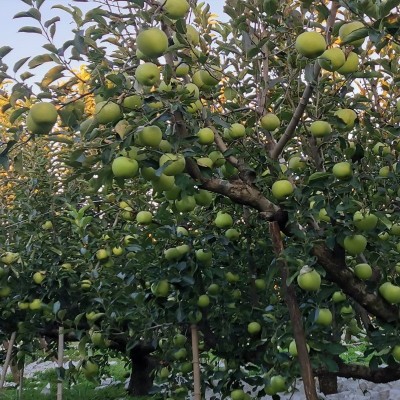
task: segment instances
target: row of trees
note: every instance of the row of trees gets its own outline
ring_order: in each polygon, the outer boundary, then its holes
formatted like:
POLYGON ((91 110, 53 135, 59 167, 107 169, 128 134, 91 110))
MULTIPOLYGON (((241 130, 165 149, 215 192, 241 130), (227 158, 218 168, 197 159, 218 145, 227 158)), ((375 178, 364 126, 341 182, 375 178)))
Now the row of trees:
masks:
POLYGON ((203 384, 236 400, 248 397, 242 390, 243 381, 272 396, 288 389, 297 377, 303 377, 307 399, 317 399, 313 376, 319 376, 323 392, 335 392, 337 375, 383 382, 400 378, 398 365, 399 243, 400 236, 398 159, 399 145, 399 2, 227 0, 224 10, 230 21, 217 21, 207 5, 185 0, 97 1, 85 16, 77 5, 52 7, 69 14, 75 23, 74 37, 60 45, 57 40, 58 17, 46 21, 41 12, 49 1, 25 0, 27 10, 15 16, 31 22, 20 30, 33 35, 42 34, 48 41, 43 54, 18 61, 11 72, 3 61, 11 48, 1 47, 1 76, 9 94, 4 98, 0 161, 6 171, 2 172, 0 258, 1 333, 6 337, 16 330, 21 353, 31 350, 32 339, 38 335, 55 336, 60 325, 65 329, 67 339, 80 340, 83 369, 88 377, 95 375, 103 359, 87 350, 92 346, 104 353, 118 351, 129 358, 133 368, 130 393, 142 395, 151 389, 154 368, 165 383, 162 387, 170 398, 184 398, 191 386, 190 325, 199 330, 203 384), (341 339, 346 332, 365 342, 369 366, 346 364, 339 356, 347 350, 341 339), (38 65, 49 69, 36 85, 31 84, 33 71, 38 65), (189 387, 179 388, 175 376, 184 375, 189 387), (78 72, 72 66, 76 60, 84 67, 78 72), (224 361, 217 365, 209 357, 224 361))

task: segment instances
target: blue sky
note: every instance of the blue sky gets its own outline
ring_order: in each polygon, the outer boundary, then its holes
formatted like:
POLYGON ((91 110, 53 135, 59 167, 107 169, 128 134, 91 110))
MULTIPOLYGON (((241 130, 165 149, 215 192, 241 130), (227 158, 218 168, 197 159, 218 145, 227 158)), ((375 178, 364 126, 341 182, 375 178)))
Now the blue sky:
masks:
MULTIPOLYGON (((37 22, 30 18, 25 18, 13 19, 13 16, 19 12, 28 10, 29 6, 20 0, 7 0, 7 6, 2 8, 0 20, 2 36, 0 40, 0 47, 8 45, 13 48, 12 52, 4 58, 5 63, 10 67, 8 72, 12 74, 12 68, 15 62, 25 57, 46 53, 47 51, 41 47, 47 41, 38 34, 32 33, 18 33, 19 29, 24 26, 38 26, 37 22)), ((58 4, 66 6, 71 4, 80 7, 84 12, 98 5, 93 0, 88 3, 59 0, 46 0, 42 6, 41 10, 42 16, 42 20, 46 20, 56 16, 60 16, 61 20, 58 24, 55 39, 57 47, 61 46, 64 42, 72 37, 70 33, 74 25, 66 12, 58 9, 51 9, 51 6, 58 4)), ((211 11, 221 16, 223 13, 224 0, 210 0, 211 11)), ((23 66, 18 73, 27 70, 23 66)))

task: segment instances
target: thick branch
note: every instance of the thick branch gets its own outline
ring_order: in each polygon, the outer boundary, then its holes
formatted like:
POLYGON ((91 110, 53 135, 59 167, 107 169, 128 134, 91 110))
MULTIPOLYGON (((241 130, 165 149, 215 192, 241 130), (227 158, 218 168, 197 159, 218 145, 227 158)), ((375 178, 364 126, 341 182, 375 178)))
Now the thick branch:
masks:
POLYGON ((384 321, 389 322, 399 320, 399 314, 397 309, 386 302, 378 295, 374 293, 369 293, 364 282, 355 277, 353 273, 346 267, 345 261, 343 256, 337 252, 334 252, 327 248, 325 244, 320 243, 313 246, 313 253, 318 259, 319 264, 329 273, 330 280, 336 283, 344 292, 355 300, 371 314, 384 321))

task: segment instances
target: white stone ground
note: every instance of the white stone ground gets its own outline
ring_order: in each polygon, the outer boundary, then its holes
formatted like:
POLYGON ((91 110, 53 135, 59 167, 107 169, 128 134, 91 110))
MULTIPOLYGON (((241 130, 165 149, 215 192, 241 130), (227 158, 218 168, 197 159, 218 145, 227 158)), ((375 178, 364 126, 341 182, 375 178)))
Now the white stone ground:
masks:
MULTIPOLYGON (((325 396, 320 393, 320 399, 331 400, 400 400, 400 380, 385 384, 375 384, 367 381, 338 378, 338 385, 339 393, 332 395, 325 396)), ((42 361, 38 360, 25 366, 24 376, 28 378, 33 376, 37 373, 53 368, 57 367, 56 363, 52 361, 42 361)), ((295 393, 281 394, 281 400, 306 400, 301 382, 297 386, 298 390, 295 393)), ((108 377, 102 383, 101 387, 118 384, 108 377)), ((208 389, 205 396, 206 400, 211 398, 212 392, 208 389)), ((263 396, 257 400, 271 400, 272 396, 263 396)), ((248 387, 243 388, 251 395, 251 389, 248 387)), ((68 362, 63 366, 68 369, 68 362)), ((0 366, 0 373, 3 371, 0 366)), ((42 392, 45 396, 46 391, 42 392)), ((13 385, 11 382, 7 385, 13 385)))

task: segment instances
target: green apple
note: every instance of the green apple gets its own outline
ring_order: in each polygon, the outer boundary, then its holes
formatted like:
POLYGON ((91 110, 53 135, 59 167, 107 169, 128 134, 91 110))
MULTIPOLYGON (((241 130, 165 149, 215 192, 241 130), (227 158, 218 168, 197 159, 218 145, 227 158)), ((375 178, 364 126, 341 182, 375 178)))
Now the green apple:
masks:
POLYGON ((34 299, 33 301, 29 303, 29 309, 33 311, 37 311, 41 309, 42 307, 42 303, 41 299, 34 299))
POLYGON ((199 249, 195 251, 196 259, 200 262, 208 265, 211 263, 212 259, 212 252, 209 250, 199 249))
POLYGON ((400 345, 395 345, 392 350, 392 354, 394 358, 397 362, 400 362, 400 345))
POLYGON ((164 10, 166 14, 169 18, 174 19, 184 18, 187 14, 190 8, 189 3, 185 0, 159 0, 159 3, 162 4, 164 10))
POLYGON ((400 236, 400 223, 395 223, 391 225, 390 229, 390 233, 395 236, 400 236))
POLYGON ((96 258, 100 261, 108 259, 109 255, 109 252, 105 249, 100 249, 96 251, 96 258))
POLYGON ((136 110, 142 107, 143 105, 143 100, 141 96, 139 95, 131 95, 124 98, 122 104, 123 108, 128 111, 135 110, 136 110))
POLYGON ((186 35, 188 42, 194 46, 195 46, 199 45, 200 41, 200 34, 198 30, 194 27, 191 25, 187 24, 186 27, 187 30, 186 35))
POLYGON ((378 175, 383 178, 387 178, 389 176, 390 172, 390 167, 388 166, 383 166, 385 167, 381 167, 379 171, 378 175))
POLYGON ((213 86, 217 85, 220 81, 222 77, 221 68, 217 66, 213 65, 211 65, 205 70, 200 70, 200 74, 201 80, 206 86, 213 86))
POLYGON ((262 128, 268 131, 275 131, 280 125, 280 120, 278 116, 273 113, 267 113, 267 114, 263 116, 260 120, 260 124, 262 128))
POLYGON ((154 296, 159 297, 167 297, 169 293, 170 289, 170 286, 168 281, 166 280, 162 280, 160 281, 151 285, 151 290, 154 296))
POLYGON ((175 185, 172 188, 166 191, 164 191, 165 198, 172 201, 177 200, 180 196, 181 192, 181 188, 175 185))
POLYGON ((161 379, 165 380, 166 379, 169 377, 169 369, 167 367, 163 367, 159 372, 159 374, 158 374, 160 378, 161 379))
POLYGON ((163 173, 159 176, 156 176, 151 180, 152 186, 155 192, 161 192, 170 190, 174 188, 175 184, 175 177, 173 176, 168 176, 163 173))
POLYGON ((180 236, 188 236, 189 233, 187 229, 181 226, 178 226, 176 230, 177 235, 180 236))
POLYGON ((199 99, 199 89, 197 85, 193 83, 188 83, 184 85, 184 89, 189 93, 188 96, 190 96, 192 98, 199 99))
POLYGON ((211 159, 208 157, 201 157, 196 159, 196 162, 200 167, 209 168, 211 169, 213 167, 213 163, 211 159))
POLYGON ((317 220, 318 219, 320 221, 329 222, 330 224, 331 220, 331 219, 327 213, 327 212, 325 208, 321 208, 319 211, 317 220))
POLYGON ((361 264, 357 264, 354 268, 354 273, 359 279, 363 280, 367 280, 371 278, 372 276, 372 269, 370 265, 366 263, 359 263, 361 264))
POLYGON ((266 283, 264 279, 260 278, 257 279, 256 278, 254 282, 256 289, 261 290, 265 290, 266 288, 266 283))
POLYGON ((391 153, 391 149, 390 146, 381 142, 377 142, 374 146, 372 150, 374 154, 379 155, 383 155, 383 156, 387 155, 391 153))
POLYGON ((197 205, 201 206, 208 207, 212 204, 213 200, 213 193, 207 190, 201 189, 197 192, 199 193, 194 194, 194 198, 196 202, 197 205))
POLYGON ((378 234, 378 238, 383 241, 387 241, 390 237, 390 234, 387 232, 381 232, 378 234))
POLYGON ((198 299, 197 304, 200 308, 204 308, 208 307, 210 303, 210 299, 208 295, 204 294, 202 295, 200 295, 198 299))
POLYGON ((336 71, 341 67, 343 66, 346 60, 345 53, 339 48, 332 48, 325 50, 323 54, 318 58, 318 61, 321 67, 326 70, 331 72, 336 71))
POLYGON ((171 152, 173 148, 171 144, 168 140, 162 139, 159 144, 159 149, 163 152, 171 152))
POLYGON ((235 123, 231 125, 229 129, 229 134, 232 139, 238 139, 244 137, 246 133, 245 130, 245 126, 239 123, 235 123))
POLYGON ((226 229, 232 227, 233 223, 233 220, 230 214, 222 211, 217 212, 217 216, 214 221, 214 224, 219 228, 226 229))
POLYGON ((124 249, 120 246, 113 247, 112 250, 113 255, 118 256, 122 255, 124 253, 124 249))
POLYGON ((122 118, 122 114, 121 109, 119 105, 113 102, 109 101, 104 101, 96 104, 94 114, 96 121, 101 124, 114 123, 118 121, 122 118))
POLYGON ((82 370, 84 374, 87 379, 91 379, 98 375, 98 371, 99 373, 99 368, 98 364, 89 360, 82 365, 82 370))
MULTIPOLYGON (((346 23, 342 25, 341 26, 339 30, 339 36, 342 42, 346 42, 350 34, 356 31, 363 29, 365 29, 365 24, 359 21, 354 21, 352 22, 346 23)), ((364 42, 365 38, 359 38, 345 44, 350 45, 351 45, 355 47, 360 47, 364 42)))
POLYGON ((386 282, 381 285, 380 284, 379 291, 380 294, 388 303, 393 304, 399 304, 400 302, 400 287, 392 284, 391 282, 386 282))
POLYGON ((142 31, 137 35, 136 42, 137 47, 140 52, 146 56, 152 58, 156 58, 162 56, 166 51, 168 47, 168 38, 166 34, 162 30, 158 28, 151 28, 142 31))
POLYGON ((112 171, 115 177, 120 178, 132 178, 136 176, 139 170, 139 166, 137 160, 133 159, 123 156, 119 156, 113 160, 112 165, 112 171))
POLYGON ((332 301, 335 303, 337 303, 342 302, 346 300, 346 296, 343 292, 339 291, 337 291, 333 293, 332 297, 332 301))
POLYGON ((320 33, 311 31, 309 32, 305 32, 300 34, 297 38, 295 43, 295 47, 298 52, 302 55, 308 58, 314 59, 323 54, 326 48, 326 42, 324 37, 320 33))
POLYGON ((257 322, 250 322, 247 327, 247 330, 249 334, 254 335, 258 334, 261 330, 261 325, 257 322))
POLYGON ((81 282, 81 288, 87 290, 85 289, 90 289, 92 284, 92 282, 88 279, 83 279, 81 282))
POLYGON ((276 394, 277 393, 286 391, 287 388, 285 379, 280 375, 275 375, 277 376, 272 376, 270 380, 270 385, 276 394))
POLYGON ((176 248, 180 254, 182 256, 183 256, 188 253, 189 253, 190 249, 190 246, 187 244, 184 244, 176 246, 176 248))
POLYGON ((160 157, 159 162, 160 167, 164 165, 165 164, 167 164, 163 171, 164 174, 168 176, 172 176, 177 175, 183 172, 185 169, 186 162, 184 156, 180 154, 179 154, 168 153, 164 154, 160 157))
POLYGON ((326 326, 327 326, 331 325, 333 318, 332 312, 329 309, 325 308, 321 308, 316 311, 316 316, 315 323, 319 325, 326 326))
POLYGON ((185 348, 181 348, 179 349, 173 353, 173 356, 175 360, 182 360, 186 358, 187 356, 187 350, 185 348))
POLYGON ((367 244, 367 240, 363 235, 355 234, 356 235, 346 236, 344 240, 344 247, 345 249, 350 255, 355 256, 362 253, 366 248, 367 244))
POLYGON ((225 233, 225 237, 230 240, 233 241, 238 240, 240 236, 240 232, 238 230, 234 228, 229 228, 225 233))
POLYGON ((213 283, 211 284, 210 284, 207 290, 207 293, 214 296, 218 294, 220 290, 220 288, 218 284, 213 283))
POLYGON ((340 310, 340 314, 343 318, 347 318, 355 316, 354 315, 354 311, 351 305, 346 305, 348 306, 343 305, 340 310))
POLYGON ((320 289, 321 281, 321 277, 319 273, 315 270, 308 267, 303 267, 299 274, 297 278, 297 282, 300 288, 307 291, 317 291, 320 289))
POLYGON ((339 162, 334 165, 332 170, 333 174, 337 179, 342 180, 346 180, 352 177, 352 167, 350 163, 348 162, 339 162))
POLYGON ((353 222, 356 227, 360 230, 363 231, 367 231, 371 230, 375 228, 378 222, 378 220, 377 216, 371 213, 367 212, 364 213, 360 211, 356 211, 353 216, 353 222))
POLYGON ((230 395, 231 399, 232 400, 245 400, 245 392, 241 389, 236 389, 232 391, 230 395))
POLYGON ((186 344, 187 340, 187 337, 181 334, 176 334, 173 338, 173 345, 177 347, 182 347, 186 344))
POLYGON ((33 273, 33 281, 37 284, 41 284, 45 278, 45 272, 41 271, 40 271, 33 273))
POLYGON ((354 127, 356 118, 357 118, 357 115, 353 110, 349 109, 339 109, 333 114, 337 117, 347 126, 344 127, 348 130, 350 130, 354 127))
POLYGON ((279 180, 275 182, 274 182, 271 189, 273 196, 279 200, 285 199, 289 196, 294 192, 294 188, 291 182, 287 180, 279 180))
POLYGON ((143 225, 147 225, 151 224, 152 220, 152 213, 148 211, 141 211, 137 213, 136 218, 137 223, 143 225))
POLYGON ((149 62, 145 62, 147 63, 140 64, 137 68, 135 72, 135 76, 137 81, 141 84, 145 86, 152 86, 158 84, 160 81, 160 71, 157 65, 153 63, 149 62))
POLYGON ((220 167, 225 164, 226 161, 222 153, 221 152, 216 150, 209 153, 208 157, 213 161, 213 166, 216 167, 220 167))
POLYGON ((199 144, 204 145, 209 145, 213 143, 214 141, 214 133, 212 129, 208 128, 203 128, 199 130, 197 134, 199 144))
POLYGON ((299 156, 294 156, 290 158, 288 164, 289 169, 296 172, 302 172, 306 167, 306 162, 299 156))
POLYGON ((8 286, 1 286, 0 289, 0 298, 8 297, 11 293, 11 288, 8 286))
POLYGON ((349 54, 348 53, 346 59, 345 63, 336 71, 343 75, 348 75, 358 71, 359 67, 359 56, 355 53, 351 51, 349 54))
MULTIPOLYGON (((298 355, 297 346, 295 340, 292 340, 289 345, 289 353, 294 357, 296 357, 298 355)), ((306 344, 307 351, 309 352, 310 350, 310 348, 308 344, 306 344)))
POLYGON ((147 126, 143 128, 143 130, 139 132, 139 139, 142 144, 153 148, 158 148, 161 142, 162 138, 162 132, 161 130, 158 126, 154 125, 150 125, 152 126, 147 126))
POLYGON ((311 135, 317 138, 320 138, 325 137, 331 134, 332 130, 331 126, 328 122, 324 121, 314 121, 310 126, 310 131, 311 135))
POLYGON ((187 196, 183 196, 180 200, 175 200, 175 206, 178 212, 190 212, 194 210, 197 204, 195 199, 194 196, 190 196, 186 195, 187 196))
POLYGON ((31 106, 30 111, 29 109, 29 114, 31 118, 34 123, 40 126, 52 126, 57 122, 58 115, 56 107, 52 103, 48 102, 38 102, 31 106))
POLYGON ((47 221, 43 224, 41 225, 42 229, 47 230, 51 230, 53 227, 53 225, 51 221, 47 221))
POLYGON ((226 280, 230 283, 235 283, 239 281, 240 280, 240 276, 237 274, 235 274, 230 271, 225 274, 225 276, 226 280))
POLYGON ((183 77, 187 75, 188 75, 190 68, 189 70, 189 65, 185 63, 181 62, 176 66, 175 73, 177 78, 178 77, 183 77))
POLYGON ((182 255, 176 247, 172 247, 164 250, 164 257, 169 261, 174 261, 180 259, 182 255))

